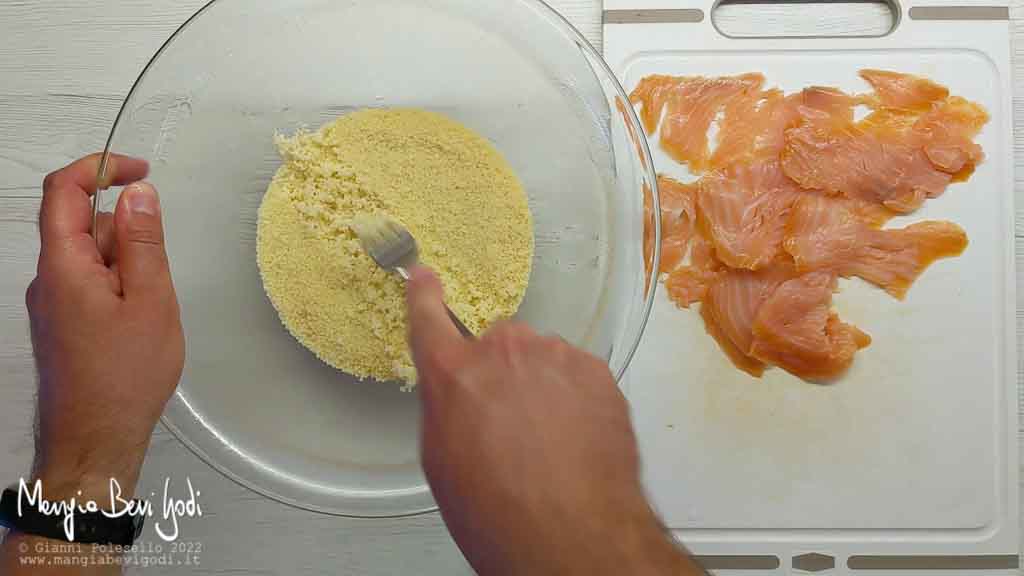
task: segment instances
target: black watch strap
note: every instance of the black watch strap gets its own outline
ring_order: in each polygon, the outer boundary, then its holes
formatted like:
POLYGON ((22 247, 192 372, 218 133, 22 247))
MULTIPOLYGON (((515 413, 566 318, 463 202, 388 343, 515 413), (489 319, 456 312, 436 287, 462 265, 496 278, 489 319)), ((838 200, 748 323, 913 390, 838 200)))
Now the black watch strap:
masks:
MULTIPOLYGON (((132 545, 142 532, 145 518, 144 514, 125 514, 119 517, 111 518, 101 512, 83 512, 76 509, 74 513, 74 542, 86 544, 100 544, 126 546, 132 545)), ((27 497, 22 500, 21 512, 19 516, 18 503, 20 492, 13 489, 5 489, 0 500, 0 525, 17 532, 66 542, 71 541, 65 529, 65 513, 50 515, 41 513, 38 508, 38 502, 30 504, 27 497)), ((142 509, 141 505, 134 509, 142 509)))

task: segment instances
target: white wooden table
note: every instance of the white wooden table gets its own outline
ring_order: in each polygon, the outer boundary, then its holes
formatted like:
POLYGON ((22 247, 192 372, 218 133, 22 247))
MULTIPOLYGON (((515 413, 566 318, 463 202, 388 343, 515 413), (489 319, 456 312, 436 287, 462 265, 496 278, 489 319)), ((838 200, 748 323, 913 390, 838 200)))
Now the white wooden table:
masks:
MULTIPOLYGON (((27 472, 33 455, 32 424, 35 381, 23 294, 34 273, 38 245, 36 225, 41 180, 46 173, 82 155, 101 149, 121 102, 141 68, 162 42, 206 0, 45 0, 0 0, 0 483, 15 479, 27 472)), ((188 569, 196 574, 463 574, 471 572, 436 514, 401 519, 357 520, 313 514, 278 504, 233 483, 203 463, 167 432, 158 428, 144 468, 142 492, 159 491, 164 477, 189 478, 203 491, 204 516, 181 524, 182 539, 202 543, 199 566, 188 569)), ((1018 186, 1017 253, 1024 254, 1024 111, 1024 69, 1015 74, 1016 145, 1018 186)), ((549 0, 599 48, 601 39, 601 0, 549 0)), ((1024 0, 1016 0, 1012 15, 1017 45, 1024 48, 1024 0)), ((177 573, 182 568, 156 567, 144 572, 177 573)), ((1018 304, 1024 296, 1024 285, 1018 272, 1018 304)), ((1024 66, 1024 55, 1017 51, 1015 62, 1024 66)), ((1018 311, 1018 334, 1024 322, 1018 311)))

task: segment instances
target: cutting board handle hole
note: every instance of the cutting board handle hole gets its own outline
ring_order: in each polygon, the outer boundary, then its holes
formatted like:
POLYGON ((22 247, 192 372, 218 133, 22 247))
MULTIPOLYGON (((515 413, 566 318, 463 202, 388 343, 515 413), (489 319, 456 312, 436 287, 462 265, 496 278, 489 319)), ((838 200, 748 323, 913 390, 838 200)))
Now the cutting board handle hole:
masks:
POLYGON ((880 37, 890 34, 899 23, 899 7, 893 2, 874 0, 851 2, 839 2, 823 0, 780 2, 769 0, 720 0, 711 10, 711 20, 716 29, 727 38, 801 38, 880 37))

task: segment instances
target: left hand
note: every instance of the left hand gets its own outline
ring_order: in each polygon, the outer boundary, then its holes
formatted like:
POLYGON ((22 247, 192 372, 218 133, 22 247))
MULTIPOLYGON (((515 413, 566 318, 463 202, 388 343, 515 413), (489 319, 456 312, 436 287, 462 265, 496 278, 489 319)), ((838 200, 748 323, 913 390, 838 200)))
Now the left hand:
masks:
POLYGON ((141 181, 148 173, 146 161, 113 155, 107 169, 111 185, 129 185, 120 197, 114 214, 102 214, 97 224, 100 246, 90 234, 92 212, 90 197, 95 191, 100 155, 92 155, 46 177, 40 216, 41 251, 36 276, 26 295, 39 378, 36 478, 42 479, 44 497, 51 501, 71 497, 101 499, 109 493, 111 477, 119 481, 126 499, 133 493, 152 431, 183 371, 184 339, 166 254, 159 201, 154 187, 141 181))

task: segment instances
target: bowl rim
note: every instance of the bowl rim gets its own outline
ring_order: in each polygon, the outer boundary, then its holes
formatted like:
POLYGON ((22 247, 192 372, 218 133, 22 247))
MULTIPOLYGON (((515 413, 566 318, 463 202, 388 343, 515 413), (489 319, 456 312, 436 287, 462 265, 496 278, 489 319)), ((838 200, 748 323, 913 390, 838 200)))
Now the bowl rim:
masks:
MULTIPOLYGON (((616 382, 620 383, 635 356, 649 321, 657 291, 661 251, 660 193, 652 154, 646 133, 633 105, 623 105, 622 110, 636 137, 643 171, 651 189, 654 236, 651 266, 646 275, 644 300, 637 332, 614 376, 616 382)), ((195 419, 196 415, 180 390, 176 389, 160 420, 167 430, 202 461, 228 479, 242 487, 253 491, 275 501, 300 509, 331 516, 355 518, 399 518, 423 515, 439 511, 436 503, 406 512, 390 514, 353 513, 333 508, 306 503, 280 494, 269 488, 243 478, 220 462, 185 434, 169 417, 169 413, 183 403, 195 419)), ((102 202, 103 186, 114 140, 126 111, 154 65, 179 36, 211 8, 223 0, 209 0, 177 28, 162 44, 142 69, 123 101, 106 140, 96 177, 98 185, 93 198, 92 231, 96 231, 96 224, 102 202)), ((551 19, 552 24, 557 27, 578 45, 592 63, 600 67, 611 81, 617 97, 629 104, 630 99, 621 82, 602 55, 570 21, 545 0, 518 0, 524 4, 532 4, 551 19)), ((427 485, 427 493, 433 501, 431 491, 427 485)), ((230 445, 223 449, 230 452, 230 445)))

